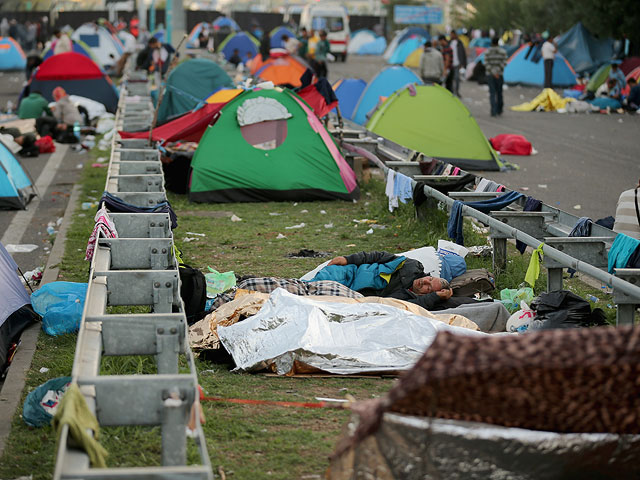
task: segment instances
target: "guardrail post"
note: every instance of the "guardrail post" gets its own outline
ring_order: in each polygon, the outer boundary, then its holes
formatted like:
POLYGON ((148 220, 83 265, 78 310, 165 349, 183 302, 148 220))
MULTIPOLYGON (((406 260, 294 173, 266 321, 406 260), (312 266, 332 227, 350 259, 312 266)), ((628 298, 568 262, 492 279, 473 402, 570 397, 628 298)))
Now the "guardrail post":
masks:
POLYGON ((547 291, 555 291, 563 289, 563 268, 547 268, 547 291))
MULTIPOLYGON (((638 300, 613 287, 613 300, 617 305, 616 324, 617 326, 626 325, 634 325, 635 321, 635 314, 637 306, 639 305, 638 300)), ((636 285, 640 284, 640 269, 622 268, 617 268, 615 271, 615 275, 627 281, 632 284, 636 285)))
POLYGON ((156 331, 156 340, 157 352, 156 357, 158 373, 161 374, 169 374, 178 373, 178 355, 180 350, 179 345, 179 337, 177 327, 166 328, 162 327, 158 327, 156 331))
POLYGON ((174 466, 186 464, 186 436, 185 432, 186 416, 186 406, 179 391, 174 388, 163 401, 162 424, 162 463, 166 466, 174 466))

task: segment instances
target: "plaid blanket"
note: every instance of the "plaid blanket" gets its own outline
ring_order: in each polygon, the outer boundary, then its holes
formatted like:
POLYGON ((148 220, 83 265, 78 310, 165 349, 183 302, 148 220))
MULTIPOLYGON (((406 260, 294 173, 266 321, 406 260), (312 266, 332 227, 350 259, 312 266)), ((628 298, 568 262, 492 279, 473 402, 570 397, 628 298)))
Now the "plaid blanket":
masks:
MULTIPOLYGON (((342 296, 353 298, 361 298, 363 295, 337 282, 333 281, 325 280, 313 282, 307 282, 296 279, 290 279, 271 277, 256 277, 242 280, 236 285, 236 289, 242 289, 264 293, 270 293, 279 288, 283 288, 288 292, 299 296, 318 295, 342 296)), ((222 305, 234 299, 235 295, 235 289, 217 296, 212 308, 216 309, 222 305)))

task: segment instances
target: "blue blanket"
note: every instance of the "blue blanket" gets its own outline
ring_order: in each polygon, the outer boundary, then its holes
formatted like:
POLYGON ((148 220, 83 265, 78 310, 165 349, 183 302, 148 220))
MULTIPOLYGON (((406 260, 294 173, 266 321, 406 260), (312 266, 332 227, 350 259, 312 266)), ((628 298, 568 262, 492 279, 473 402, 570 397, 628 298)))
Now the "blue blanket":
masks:
POLYGON ((358 291, 368 288, 379 290, 383 289, 388 285, 388 281, 381 275, 390 275, 398 269, 407 258, 403 256, 399 256, 390 262, 383 264, 375 264, 349 265, 344 266, 338 265, 333 265, 327 266, 320 270, 310 282, 325 280, 331 280, 342 284, 353 290, 358 291))

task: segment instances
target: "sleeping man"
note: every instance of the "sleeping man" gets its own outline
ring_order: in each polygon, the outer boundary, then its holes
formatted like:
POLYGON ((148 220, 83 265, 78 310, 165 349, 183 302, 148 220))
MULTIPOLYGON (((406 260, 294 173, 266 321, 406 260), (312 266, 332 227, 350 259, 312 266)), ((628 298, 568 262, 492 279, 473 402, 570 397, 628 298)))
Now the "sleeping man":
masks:
POLYGON ((471 297, 454 297, 448 281, 443 278, 435 277, 426 274, 421 262, 413 259, 385 252, 372 251, 374 252, 361 252, 346 256, 340 256, 331 260, 327 266, 318 272, 311 282, 322 280, 333 280, 361 293, 366 296, 390 297, 411 302, 431 311, 455 308, 461 305, 479 303, 471 297))

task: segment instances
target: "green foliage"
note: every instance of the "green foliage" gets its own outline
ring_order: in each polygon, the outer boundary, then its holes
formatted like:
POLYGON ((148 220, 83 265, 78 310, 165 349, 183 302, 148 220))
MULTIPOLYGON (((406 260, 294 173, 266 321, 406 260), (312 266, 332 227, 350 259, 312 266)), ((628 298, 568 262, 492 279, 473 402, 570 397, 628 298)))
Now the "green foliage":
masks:
POLYGON ((553 35, 562 34, 579 20, 594 34, 604 37, 621 38, 626 34, 635 45, 640 41, 640 31, 637 27, 637 2, 633 0, 614 0, 610 1, 592 0, 472 0, 471 2, 477 12, 468 22, 468 26, 486 29, 493 28, 498 32, 517 28, 527 32, 541 32, 547 29, 553 35))

